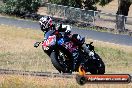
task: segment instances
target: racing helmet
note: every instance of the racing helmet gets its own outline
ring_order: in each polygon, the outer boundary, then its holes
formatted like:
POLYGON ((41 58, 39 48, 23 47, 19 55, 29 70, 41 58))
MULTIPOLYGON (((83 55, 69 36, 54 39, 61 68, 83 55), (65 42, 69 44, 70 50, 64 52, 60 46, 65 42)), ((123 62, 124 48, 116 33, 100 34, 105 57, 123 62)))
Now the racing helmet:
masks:
POLYGON ((52 26, 52 21, 51 17, 47 16, 43 17, 41 17, 39 21, 40 25, 42 31, 44 31, 52 26))

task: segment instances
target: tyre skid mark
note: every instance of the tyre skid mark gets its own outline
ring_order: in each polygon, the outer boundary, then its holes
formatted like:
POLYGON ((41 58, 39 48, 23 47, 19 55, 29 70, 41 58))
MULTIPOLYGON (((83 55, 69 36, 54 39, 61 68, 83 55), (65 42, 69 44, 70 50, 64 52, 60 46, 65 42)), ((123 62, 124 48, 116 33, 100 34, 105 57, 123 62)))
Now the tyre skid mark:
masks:
POLYGON ((75 74, 65 74, 57 73, 47 72, 43 72, 29 71, 15 70, 1 69, 0 70, 0 74, 4 74, 15 75, 29 75, 34 76, 47 77, 55 77, 68 78, 74 78, 75 76, 75 74))

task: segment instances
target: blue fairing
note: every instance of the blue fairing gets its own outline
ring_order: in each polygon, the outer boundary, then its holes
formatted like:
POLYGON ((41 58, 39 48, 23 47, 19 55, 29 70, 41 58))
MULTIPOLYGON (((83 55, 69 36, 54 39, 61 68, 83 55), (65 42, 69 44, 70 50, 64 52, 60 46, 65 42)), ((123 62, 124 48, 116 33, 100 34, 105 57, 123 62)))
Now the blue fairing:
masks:
POLYGON ((57 45, 60 45, 64 44, 64 38, 60 38, 57 43, 59 44, 57 45))

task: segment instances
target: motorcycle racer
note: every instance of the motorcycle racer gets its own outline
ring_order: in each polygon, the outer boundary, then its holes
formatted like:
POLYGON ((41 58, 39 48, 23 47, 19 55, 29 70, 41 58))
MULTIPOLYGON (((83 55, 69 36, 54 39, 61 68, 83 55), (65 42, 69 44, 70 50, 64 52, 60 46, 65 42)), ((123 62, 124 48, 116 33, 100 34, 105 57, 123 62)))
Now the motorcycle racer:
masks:
MULTIPOLYGON (((71 26, 69 25, 64 25, 61 23, 56 27, 55 28, 55 24, 52 23, 52 21, 51 17, 47 16, 40 18, 40 20, 39 21, 41 30, 44 32, 44 40, 48 39, 49 36, 53 34, 57 34, 55 33, 60 32, 64 33, 62 34, 66 41, 64 42, 69 41, 71 41, 76 45, 82 48, 84 51, 84 53, 85 51, 88 55, 90 51, 89 49, 84 42, 85 42, 85 38, 82 38, 82 36, 78 34, 71 34, 71 26)), ((78 57, 77 59, 76 57, 73 53, 73 69, 71 70, 75 70, 77 61, 78 61, 78 57)), ((83 66, 83 62, 82 60, 82 64, 83 66)))

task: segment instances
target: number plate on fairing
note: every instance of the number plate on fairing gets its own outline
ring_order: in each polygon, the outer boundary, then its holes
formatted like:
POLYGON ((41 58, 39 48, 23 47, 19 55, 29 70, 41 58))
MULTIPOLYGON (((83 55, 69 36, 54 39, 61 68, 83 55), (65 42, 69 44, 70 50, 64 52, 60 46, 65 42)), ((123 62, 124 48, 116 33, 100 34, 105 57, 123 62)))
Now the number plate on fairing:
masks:
POLYGON ((49 46, 54 45, 56 41, 56 36, 54 34, 53 36, 49 36, 48 39, 43 42, 42 46, 46 47, 49 46))

